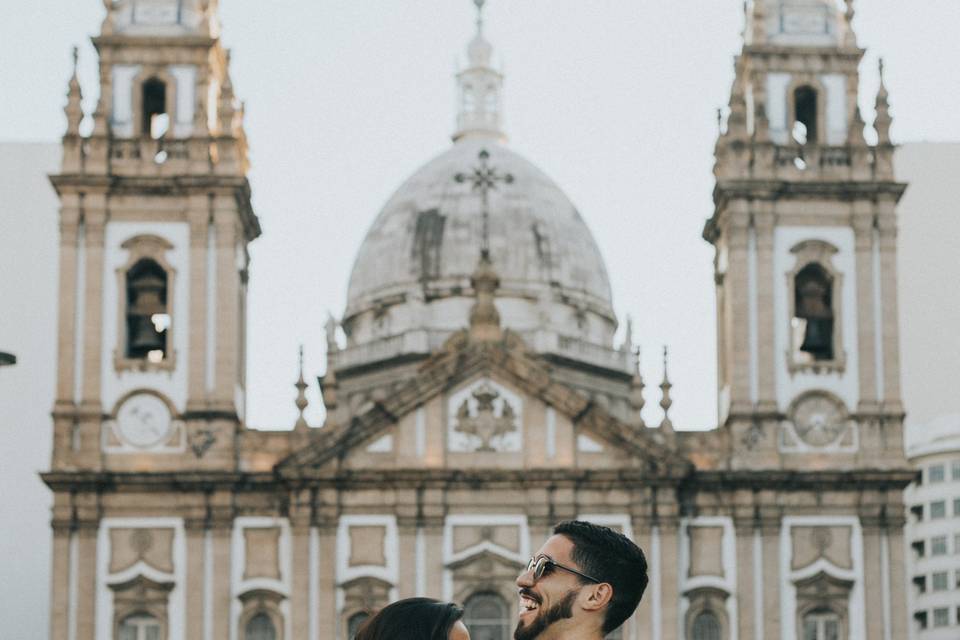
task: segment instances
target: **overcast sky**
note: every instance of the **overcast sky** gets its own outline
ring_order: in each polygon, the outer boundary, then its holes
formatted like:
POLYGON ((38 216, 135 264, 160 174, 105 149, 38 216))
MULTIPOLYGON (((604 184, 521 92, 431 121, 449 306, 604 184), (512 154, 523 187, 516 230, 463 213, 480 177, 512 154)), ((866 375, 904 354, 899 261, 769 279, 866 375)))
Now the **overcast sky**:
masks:
MULTIPOLYGON (((712 151, 716 135, 715 108, 726 103, 743 21, 741 0, 593 0, 489 0, 486 30, 506 75, 506 124, 511 146, 537 164, 567 192, 594 233, 610 272, 617 313, 634 316, 635 340, 643 346, 649 421, 657 422, 661 345, 671 345, 670 375, 674 383, 673 419, 681 428, 715 425, 716 385, 714 301, 710 247, 699 237, 703 222, 712 212, 712 151)), ((454 70, 473 31, 474 10, 469 0, 283 0, 222 0, 223 38, 233 52, 232 74, 237 95, 246 102, 254 200, 265 234, 251 246, 249 424, 272 428, 293 426, 297 347, 304 343, 308 377, 324 370, 323 324, 327 313, 342 314, 350 270, 361 240, 385 200, 415 169, 448 146, 454 120, 454 70)), ((861 45, 869 48, 863 67, 861 106, 866 121, 872 121, 878 53, 886 58, 896 141, 959 140, 960 8, 958 0, 860 0, 855 21, 861 45)), ((0 30, 0 140, 57 140, 64 128, 63 106, 72 44, 81 44, 81 77, 89 112, 97 95, 96 57, 88 36, 97 33, 104 8, 100 0, 34 0, 11 3, 0 30)), ((310 422, 320 422, 319 395, 312 379, 310 422)))

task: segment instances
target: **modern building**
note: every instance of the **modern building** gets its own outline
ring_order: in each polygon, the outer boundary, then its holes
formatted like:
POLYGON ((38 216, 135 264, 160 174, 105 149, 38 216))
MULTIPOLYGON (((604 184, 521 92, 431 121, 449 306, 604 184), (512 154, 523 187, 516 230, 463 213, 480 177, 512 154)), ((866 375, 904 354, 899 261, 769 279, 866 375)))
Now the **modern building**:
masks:
POLYGON ((501 123, 501 78, 481 30, 468 46, 468 66, 456 76, 461 98, 452 146, 414 172, 384 207, 359 250, 343 316, 328 325, 328 369, 321 382, 327 418, 323 428, 261 433, 244 421, 247 245, 261 235, 246 176, 247 143, 212 0, 110 2, 97 44, 102 82, 91 135, 82 137, 80 83, 70 82, 61 171, 51 179, 61 202, 58 349, 51 469, 42 476, 54 493, 51 637, 87 640, 202 637, 235 640, 347 638, 370 611, 395 598, 423 594, 462 601, 474 638, 506 639, 515 621, 514 578, 557 520, 580 517, 616 527, 639 542, 652 560, 650 593, 619 638, 832 640, 905 638, 908 634, 903 491, 914 475, 903 454, 898 323, 896 210, 906 185, 895 179, 886 88, 877 94, 876 144, 867 144, 857 103, 860 60, 849 0, 844 12, 831 0, 751 3, 731 93, 729 118, 716 146, 715 210, 702 232, 715 251, 718 354, 720 404, 716 428, 699 434, 673 430, 669 379, 660 383, 663 422, 647 426, 640 416, 646 398, 629 337, 619 345, 607 269, 585 223, 558 185, 506 144, 501 123))
POLYGON ((913 620, 912 637, 918 640, 951 640, 960 636, 960 414, 942 417, 923 427, 906 452, 918 471, 918 480, 907 489, 905 496, 909 511, 906 536, 910 549, 910 609, 913 620))

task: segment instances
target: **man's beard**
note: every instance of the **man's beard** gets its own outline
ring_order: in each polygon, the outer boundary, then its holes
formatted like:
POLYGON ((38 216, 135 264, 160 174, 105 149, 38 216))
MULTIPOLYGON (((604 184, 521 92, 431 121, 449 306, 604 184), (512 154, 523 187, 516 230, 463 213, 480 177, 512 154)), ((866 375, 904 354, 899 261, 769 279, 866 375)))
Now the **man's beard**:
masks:
POLYGON ((551 625, 555 622, 573 617, 573 605, 580 590, 571 590, 564 596, 562 600, 545 611, 540 611, 531 623, 525 626, 519 621, 514 633, 514 640, 533 640, 538 637, 551 625))

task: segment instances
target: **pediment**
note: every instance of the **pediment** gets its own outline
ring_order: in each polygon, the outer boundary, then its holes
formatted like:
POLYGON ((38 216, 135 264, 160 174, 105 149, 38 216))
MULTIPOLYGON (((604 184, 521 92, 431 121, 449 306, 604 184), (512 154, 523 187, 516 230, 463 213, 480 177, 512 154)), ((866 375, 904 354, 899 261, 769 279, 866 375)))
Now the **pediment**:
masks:
POLYGON ((535 355, 527 352, 520 338, 508 331, 499 342, 473 342, 459 333, 422 365, 416 376, 383 401, 372 403, 348 423, 317 434, 310 443, 281 462, 276 469, 281 475, 295 477, 363 469, 425 469, 459 471, 484 468, 511 469, 582 467, 589 463, 605 469, 625 467, 646 475, 684 476, 690 468, 689 461, 644 430, 626 425, 576 390, 552 378, 549 368, 535 355), (570 440, 552 452, 544 433, 551 430, 570 440))

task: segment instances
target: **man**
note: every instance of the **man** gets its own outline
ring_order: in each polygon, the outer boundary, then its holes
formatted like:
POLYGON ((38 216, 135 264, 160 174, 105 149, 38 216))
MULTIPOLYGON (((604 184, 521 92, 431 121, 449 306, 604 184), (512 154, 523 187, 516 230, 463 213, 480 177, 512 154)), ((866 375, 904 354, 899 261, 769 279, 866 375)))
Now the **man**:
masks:
POLYGON ((520 619, 514 634, 515 640, 601 640, 632 615, 640 601, 648 581, 646 560, 641 550, 625 536, 605 527, 581 521, 568 521, 556 525, 551 536, 531 559, 526 569, 516 580, 520 604, 520 619))

